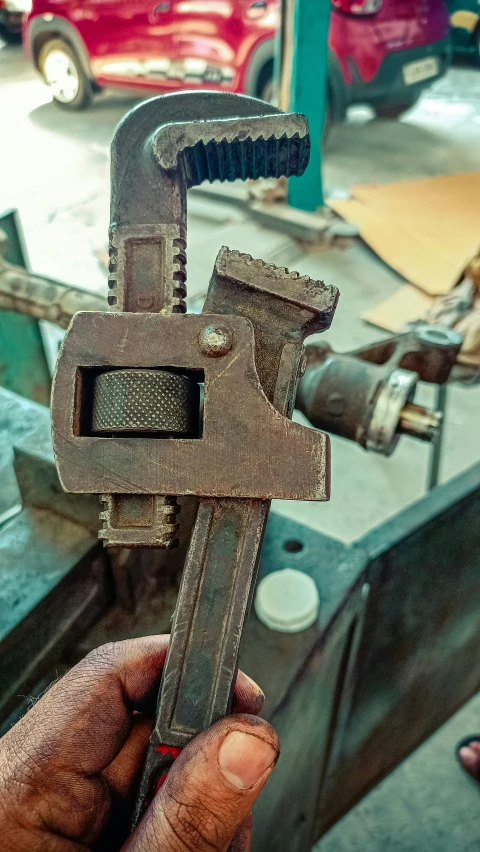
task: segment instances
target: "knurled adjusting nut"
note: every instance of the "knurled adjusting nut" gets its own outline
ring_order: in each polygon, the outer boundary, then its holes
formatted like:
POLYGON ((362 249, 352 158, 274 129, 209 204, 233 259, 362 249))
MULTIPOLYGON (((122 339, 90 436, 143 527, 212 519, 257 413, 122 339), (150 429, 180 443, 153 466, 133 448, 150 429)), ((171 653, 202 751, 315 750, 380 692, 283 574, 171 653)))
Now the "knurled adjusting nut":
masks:
POLYGON ((209 357, 220 357, 229 352, 233 344, 233 339, 231 330, 227 327, 223 325, 211 325, 204 327, 199 335, 199 343, 202 353, 209 357))

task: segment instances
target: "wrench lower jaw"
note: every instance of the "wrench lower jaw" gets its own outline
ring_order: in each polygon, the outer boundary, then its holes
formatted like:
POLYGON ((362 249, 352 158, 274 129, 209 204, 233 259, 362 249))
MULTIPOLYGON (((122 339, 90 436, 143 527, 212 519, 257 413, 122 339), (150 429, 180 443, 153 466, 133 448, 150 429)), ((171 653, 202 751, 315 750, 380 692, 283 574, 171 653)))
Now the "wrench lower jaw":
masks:
POLYGON ((180 525, 176 519, 181 509, 175 497, 158 495, 119 495, 107 494, 101 496, 102 509, 100 516, 102 527, 99 532, 99 537, 106 547, 121 548, 154 547, 164 549, 173 549, 178 546, 180 525))

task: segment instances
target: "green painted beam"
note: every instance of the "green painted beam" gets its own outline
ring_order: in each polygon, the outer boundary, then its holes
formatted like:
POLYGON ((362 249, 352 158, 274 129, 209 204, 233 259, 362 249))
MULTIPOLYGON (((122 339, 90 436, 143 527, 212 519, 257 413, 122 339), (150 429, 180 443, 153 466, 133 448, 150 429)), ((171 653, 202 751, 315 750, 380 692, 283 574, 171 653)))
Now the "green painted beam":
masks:
MULTIPOLYGON (((36 319, 22 314, 0 310, 0 385, 18 394, 45 405, 49 405, 50 397, 51 378, 39 324, 36 319)), ((18 266, 28 267, 21 226, 16 211, 10 210, 0 215, 0 229, 6 233, 8 239, 7 250, 5 256, 6 260, 18 266)))
POLYGON ((291 36, 293 40, 290 94, 290 110, 305 114, 309 121, 311 140, 311 154, 309 166, 301 178, 292 178, 289 182, 288 201, 291 206, 304 211, 313 211, 324 204, 322 177, 322 140, 325 117, 327 92, 328 36, 331 0, 287 0, 294 3, 293 16, 293 32, 291 36))

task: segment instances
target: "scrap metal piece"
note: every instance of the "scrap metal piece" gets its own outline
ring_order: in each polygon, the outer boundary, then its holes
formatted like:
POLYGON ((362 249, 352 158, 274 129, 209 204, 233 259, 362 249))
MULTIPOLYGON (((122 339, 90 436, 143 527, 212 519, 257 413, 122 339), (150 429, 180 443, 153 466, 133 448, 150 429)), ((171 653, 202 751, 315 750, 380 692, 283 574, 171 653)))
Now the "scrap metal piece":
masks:
POLYGON ((417 381, 417 374, 397 368, 390 372, 378 386, 366 438, 366 449, 388 456, 392 453, 400 437, 399 424, 402 413, 413 397, 417 381))
POLYGON ((298 388, 296 405, 315 427, 354 441, 364 448, 388 456, 394 451, 399 439, 398 425, 401 413, 413 397, 418 380, 416 374, 396 367, 386 369, 346 354, 335 354, 328 346, 310 346, 306 348, 307 366, 298 388))
POLYGON ((7 246, 6 233, 0 230, 0 309, 19 312, 43 320, 47 320, 67 329, 73 315, 79 311, 98 311, 106 308, 106 301, 104 296, 56 280, 49 277, 35 274, 26 269, 7 262, 4 257, 7 246))

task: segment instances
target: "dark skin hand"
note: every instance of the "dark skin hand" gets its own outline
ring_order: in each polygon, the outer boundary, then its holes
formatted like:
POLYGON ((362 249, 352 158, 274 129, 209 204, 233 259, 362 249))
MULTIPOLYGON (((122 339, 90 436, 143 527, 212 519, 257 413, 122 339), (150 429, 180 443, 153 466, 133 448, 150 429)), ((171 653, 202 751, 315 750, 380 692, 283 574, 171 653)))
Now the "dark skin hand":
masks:
POLYGON ((110 644, 95 650, 57 682, 0 741, 0 844, 3 852, 85 852, 89 850, 136 852, 227 852, 246 852, 250 847, 251 808, 275 764, 280 750, 274 729, 256 716, 263 704, 263 694, 247 676, 238 674, 234 713, 194 739, 180 754, 134 833, 128 838, 128 828, 138 777, 152 724, 153 708, 168 644, 168 636, 157 636, 110 644))
POLYGON ((463 767, 476 781, 480 782, 480 740, 476 740, 472 739, 470 743, 459 749, 459 758, 463 767))

